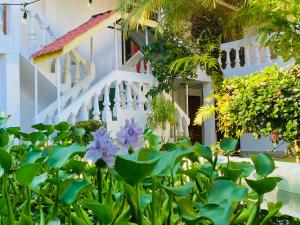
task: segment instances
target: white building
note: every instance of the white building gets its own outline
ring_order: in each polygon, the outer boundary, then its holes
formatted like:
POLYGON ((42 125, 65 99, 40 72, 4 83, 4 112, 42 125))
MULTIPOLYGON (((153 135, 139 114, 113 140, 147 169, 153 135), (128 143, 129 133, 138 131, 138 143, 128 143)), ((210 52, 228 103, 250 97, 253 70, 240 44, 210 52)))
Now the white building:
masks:
MULTIPOLYGON (((129 50, 129 56, 126 43, 121 32, 118 28, 117 22, 121 17, 117 12, 107 12, 114 9, 116 1, 112 0, 94 1, 92 10, 86 6, 87 0, 42 0, 34 4, 25 6, 27 17, 24 24, 24 6, 7 6, 0 9, 0 111, 12 116, 7 125, 12 126, 20 126, 25 131, 30 131, 31 124, 38 123, 54 123, 66 120, 72 123, 81 120, 93 119, 106 121, 108 127, 113 133, 123 124, 125 119, 134 118, 144 127, 149 109, 149 98, 146 94, 150 87, 155 84, 155 80, 151 73, 150 65, 145 65, 142 52, 129 50), (37 52, 34 57, 36 63, 33 62, 32 54, 37 52), (88 22, 92 15, 97 15, 88 22), (72 30, 71 34, 63 35, 72 30)), ((272 57, 269 49, 261 47, 254 40, 244 39, 222 44, 222 52, 226 55, 225 60, 220 60, 226 77, 247 75, 253 72, 259 71, 268 65, 278 64, 283 65, 282 59, 272 57), (243 57, 238 53, 243 50, 243 57)), ((175 92, 176 105, 177 133, 186 137, 189 133, 190 116, 192 119, 196 110, 211 93, 211 80, 204 72, 199 71, 198 79, 190 83, 188 88, 178 80, 178 90, 175 92)), ((273 147, 268 138, 258 141, 254 141, 250 134, 241 138, 241 149, 247 151, 260 151, 273 147)), ((207 120, 199 131, 199 141, 206 144, 216 144, 215 120, 212 118, 207 120)), ((19 0, 0 0, 0 3, 23 3, 19 0)), ((146 26, 155 26, 155 22, 149 21, 146 26)), ((149 34, 145 30, 145 43, 149 34)))

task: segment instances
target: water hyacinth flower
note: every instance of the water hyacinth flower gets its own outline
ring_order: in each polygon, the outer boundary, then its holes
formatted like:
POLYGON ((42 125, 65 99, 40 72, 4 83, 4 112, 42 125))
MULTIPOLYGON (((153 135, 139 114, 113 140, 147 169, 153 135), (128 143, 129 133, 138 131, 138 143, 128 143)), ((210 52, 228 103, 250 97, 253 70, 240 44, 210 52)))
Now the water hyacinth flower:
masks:
POLYGON ((85 159, 94 163, 101 159, 102 161, 106 163, 107 166, 111 168, 114 164, 115 160, 115 156, 118 150, 118 147, 114 144, 110 138, 110 136, 106 129, 104 127, 100 127, 94 134, 93 132, 94 139, 89 145, 89 150, 86 154, 85 159))
POLYGON ((138 126, 135 122, 134 119, 129 120, 126 120, 125 126, 121 128, 117 135, 118 143, 121 147, 126 148, 135 148, 142 147, 143 145, 143 143, 141 137, 143 133, 143 129, 139 127, 138 126))

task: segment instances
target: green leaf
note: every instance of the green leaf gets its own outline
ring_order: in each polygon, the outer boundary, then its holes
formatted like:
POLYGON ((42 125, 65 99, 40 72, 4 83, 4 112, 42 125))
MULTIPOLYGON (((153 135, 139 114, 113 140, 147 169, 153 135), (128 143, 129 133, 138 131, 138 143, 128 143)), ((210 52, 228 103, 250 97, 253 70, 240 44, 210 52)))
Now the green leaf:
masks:
POLYGON ((5 172, 8 173, 9 173, 10 167, 11 169, 12 161, 12 160, 8 152, 5 151, 0 149, 0 165, 5 172))
POLYGON ((148 141, 150 146, 152 147, 156 147, 160 144, 161 140, 162 139, 158 136, 151 133, 151 134, 148 135, 147 138, 148 141))
POLYGON ((74 131, 74 135, 77 137, 83 137, 84 136, 86 132, 85 133, 85 129, 78 127, 80 128, 76 128, 74 131))
POLYGON ((251 174, 254 169, 254 166, 249 162, 235 162, 231 161, 230 160, 229 165, 228 167, 227 164, 223 164, 222 168, 220 169, 224 172, 224 176, 234 181, 242 177, 247 177, 251 174))
POLYGON ((178 206, 179 214, 185 218, 186 220, 193 221, 197 219, 198 219, 198 215, 193 207, 194 204, 193 204, 192 200, 188 197, 183 197, 185 198, 181 198, 178 202, 178 206))
POLYGON ((55 130, 53 125, 49 125, 40 123, 38 124, 36 124, 31 127, 39 131, 44 131, 44 133, 48 136, 49 136, 53 133, 54 133, 55 130))
POLYGON ((30 152, 25 156, 24 160, 21 161, 21 165, 29 164, 34 163, 40 159, 43 158, 45 158, 45 153, 44 155, 43 151, 38 150, 34 150, 30 152))
POLYGON ((200 143, 197 143, 195 144, 191 147, 189 148, 191 149, 199 156, 204 158, 210 162, 212 163, 212 152, 209 146, 198 144, 200 143))
POLYGON ((270 192, 275 189, 276 186, 278 182, 280 182, 282 179, 278 177, 267 177, 257 180, 255 180, 245 179, 247 183, 254 191, 260 195, 262 195, 266 193, 270 192))
POLYGON ((34 163, 32 164, 27 164, 23 166, 16 170, 16 178, 18 182, 22 185, 26 186, 30 186, 31 183, 33 179, 39 172, 41 168, 44 164, 45 163, 34 163))
POLYGON ((189 194, 192 190, 194 186, 194 182, 189 182, 183 185, 184 186, 177 187, 173 187, 161 186, 170 194, 174 194, 172 195, 183 197, 189 194))
POLYGON ((74 203, 81 192, 85 190, 84 189, 90 185, 90 184, 87 180, 83 179, 84 180, 67 179, 60 185, 59 192, 59 199, 66 204, 69 204, 67 205, 74 203))
POLYGON ((236 202, 244 200, 247 196, 249 190, 245 187, 238 185, 231 181, 225 180, 216 180, 211 186, 209 189, 208 194, 208 202, 216 203, 220 203, 226 200, 230 202, 236 202))
POLYGON ((38 193, 39 193, 41 184, 42 184, 47 180, 48 176, 48 174, 46 173, 44 173, 38 176, 35 176, 32 180, 32 181, 29 187, 30 187, 30 189, 38 193))
POLYGON ((274 171, 275 167, 275 165, 274 161, 270 155, 266 153, 262 153, 255 155, 251 156, 251 159, 254 164, 257 174, 261 175, 262 176, 266 176, 270 174, 274 171))
POLYGON ((9 134, 7 133, 3 133, 1 134, 0 135, 0 149, 3 148, 4 148, 8 145, 9 141, 9 134))
POLYGON ((56 130, 62 132, 69 131, 72 126, 67 122, 63 121, 64 122, 61 122, 58 124, 54 126, 56 130))
POLYGON ((268 223, 273 217, 277 215, 280 209, 282 208, 283 204, 282 202, 276 202, 275 204, 273 203, 268 203, 268 214, 266 215, 261 223, 261 225, 265 225, 268 224, 268 223))
POLYGON ((81 200, 79 204, 91 210, 97 217, 100 220, 105 224, 108 224, 112 222, 113 216, 112 210, 110 206, 103 204, 101 204, 95 200, 81 200))
POLYGON ((47 148, 46 148, 45 152, 48 154, 48 158, 47 161, 50 167, 55 168, 53 169, 58 169, 65 165, 68 160, 74 155, 80 153, 84 153, 86 150, 86 148, 81 146, 77 144, 72 144, 72 145, 67 147, 57 146, 51 146, 47 148))
POLYGON ((132 159, 130 156, 117 156, 115 164, 115 168, 118 174, 126 180, 130 182, 132 184, 137 184, 144 180, 145 178, 151 174, 158 162, 160 157, 157 157, 151 160, 144 161, 140 161, 132 159))
POLYGON ((236 139, 232 138, 226 138, 228 137, 224 138, 220 141, 220 147, 225 153, 229 153, 235 150, 238 142, 236 139))

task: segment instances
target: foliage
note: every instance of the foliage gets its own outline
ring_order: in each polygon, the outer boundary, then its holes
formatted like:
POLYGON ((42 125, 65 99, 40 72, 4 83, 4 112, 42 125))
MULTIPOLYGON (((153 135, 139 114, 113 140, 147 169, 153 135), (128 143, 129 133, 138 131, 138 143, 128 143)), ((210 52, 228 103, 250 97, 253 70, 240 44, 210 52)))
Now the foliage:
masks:
POLYGON ((82 138, 84 143, 87 144, 94 139, 93 138, 92 132, 96 132, 101 126, 101 122, 97 120, 88 120, 86 121, 82 121, 76 122, 75 127, 76 128, 83 128, 85 132, 85 133, 82 138))
POLYGON ((219 121, 218 126, 223 133, 228 136, 239 136, 245 133, 256 133, 256 135, 263 135, 267 136, 271 134, 274 142, 278 142, 281 138, 286 141, 291 142, 300 138, 300 132, 299 128, 300 120, 299 114, 300 110, 300 69, 299 65, 295 65, 287 70, 276 67, 268 68, 261 74, 255 74, 245 77, 240 78, 226 79, 223 84, 222 94, 216 95, 217 103, 216 109, 219 121))
MULTIPOLYGON (((94 163, 85 162, 85 156, 88 150, 78 138, 74 138, 75 133, 69 131, 73 128, 66 121, 54 126, 41 124, 33 125, 36 131, 30 134, 20 133, 18 128, 1 128, 0 137, 1 142, 0 149, 1 159, 6 158, 0 161, 0 202, 1 206, 0 213, 1 224, 9 225, 20 224, 79 224, 83 225, 100 224, 135 224, 146 225, 173 224, 184 223, 188 224, 211 223, 218 225, 231 224, 246 224, 252 225, 260 223, 265 225, 275 215, 281 207, 281 203, 271 204, 267 215, 262 216, 260 208, 264 194, 273 190, 281 178, 268 176, 274 169, 272 158, 265 154, 261 154, 252 159, 254 166, 249 162, 226 162, 218 163, 218 151, 212 151, 210 147, 197 143, 193 145, 187 140, 162 145, 159 137, 154 135, 149 129, 144 132, 144 145, 141 149, 136 148, 131 152, 113 153, 116 162, 111 167, 107 167, 106 161, 102 161, 107 149, 98 148, 97 144, 93 145, 103 155, 94 163), (253 190, 250 194, 246 186, 240 184, 245 180, 253 190), (254 180, 250 175, 254 170, 258 174, 254 180)), ((119 143, 118 141, 110 138, 108 133, 102 128, 94 134, 93 144, 99 141, 119 143)), ((222 140, 219 147, 228 156, 234 149, 236 145, 236 140, 229 138, 222 140)), ((127 129, 128 135, 132 135, 131 129, 127 129)))
POLYGON ((170 126, 174 126, 176 124, 175 113, 175 109, 173 104, 172 101, 166 99, 163 94, 161 94, 154 96, 151 100, 150 105, 151 103, 151 111, 147 119, 147 126, 153 129, 161 129, 165 130, 167 124, 170 124, 170 126))
POLYGON ((259 37, 264 44, 273 47, 277 54, 283 57, 286 61, 293 58, 299 63, 300 61, 300 34, 299 36, 300 28, 300 4, 299 0, 277 0, 267 1, 253 0, 249 6, 242 9, 235 15, 235 20, 239 23, 243 23, 245 27, 251 30, 255 28, 259 37))
POLYGON ((190 66, 187 70, 178 70, 174 71, 169 69, 170 64, 176 60, 180 59, 184 57, 191 57, 196 51, 196 45, 190 39, 186 38, 179 33, 181 32, 173 32, 167 28, 159 35, 156 41, 143 48, 143 51, 145 55, 145 59, 151 62, 151 68, 154 76, 156 77, 158 82, 158 86, 151 89, 149 93, 153 96, 164 91, 169 93, 174 87, 174 83, 175 79, 180 77, 187 81, 188 80, 196 76, 196 66, 194 65, 190 66))

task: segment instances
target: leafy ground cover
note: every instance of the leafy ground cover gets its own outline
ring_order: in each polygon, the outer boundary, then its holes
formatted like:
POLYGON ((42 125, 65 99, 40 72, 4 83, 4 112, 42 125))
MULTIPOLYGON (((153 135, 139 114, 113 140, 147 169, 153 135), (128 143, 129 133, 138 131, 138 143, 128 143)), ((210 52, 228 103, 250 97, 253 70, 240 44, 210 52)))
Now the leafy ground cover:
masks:
MULTIPOLYGON (((252 162, 236 162, 230 161, 230 153, 235 150, 237 143, 236 139, 228 138, 222 139, 216 149, 197 143, 193 144, 188 140, 181 140, 174 143, 162 144, 160 138, 152 133, 150 129, 144 131, 132 120, 127 122, 120 130, 116 139, 112 139, 108 131, 103 126, 93 133, 93 140, 86 146, 81 138, 86 134, 81 127, 74 128, 65 121, 55 125, 38 124, 33 126, 36 131, 30 134, 22 133, 19 128, 0 128, 0 206, 0 224, 6 225, 23 224, 88 224, 140 224, 144 225, 151 224, 155 225, 166 224, 214 224, 218 225, 233 224, 269 224, 272 218, 276 217, 282 205, 280 202, 268 203, 269 208, 267 212, 261 210, 261 205, 264 200, 264 194, 273 190, 282 178, 269 176, 275 168, 274 160, 266 153, 259 154, 251 157, 252 162), (229 163, 218 163, 218 155, 221 151, 228 156, 229 163), (249 186, 244 186, 242 181, 246 182, 249 186), (249 175, 256 173, 255 178, 249 175)), ((5 124, 5 118, 1 118, 1 124, 5 124)))

